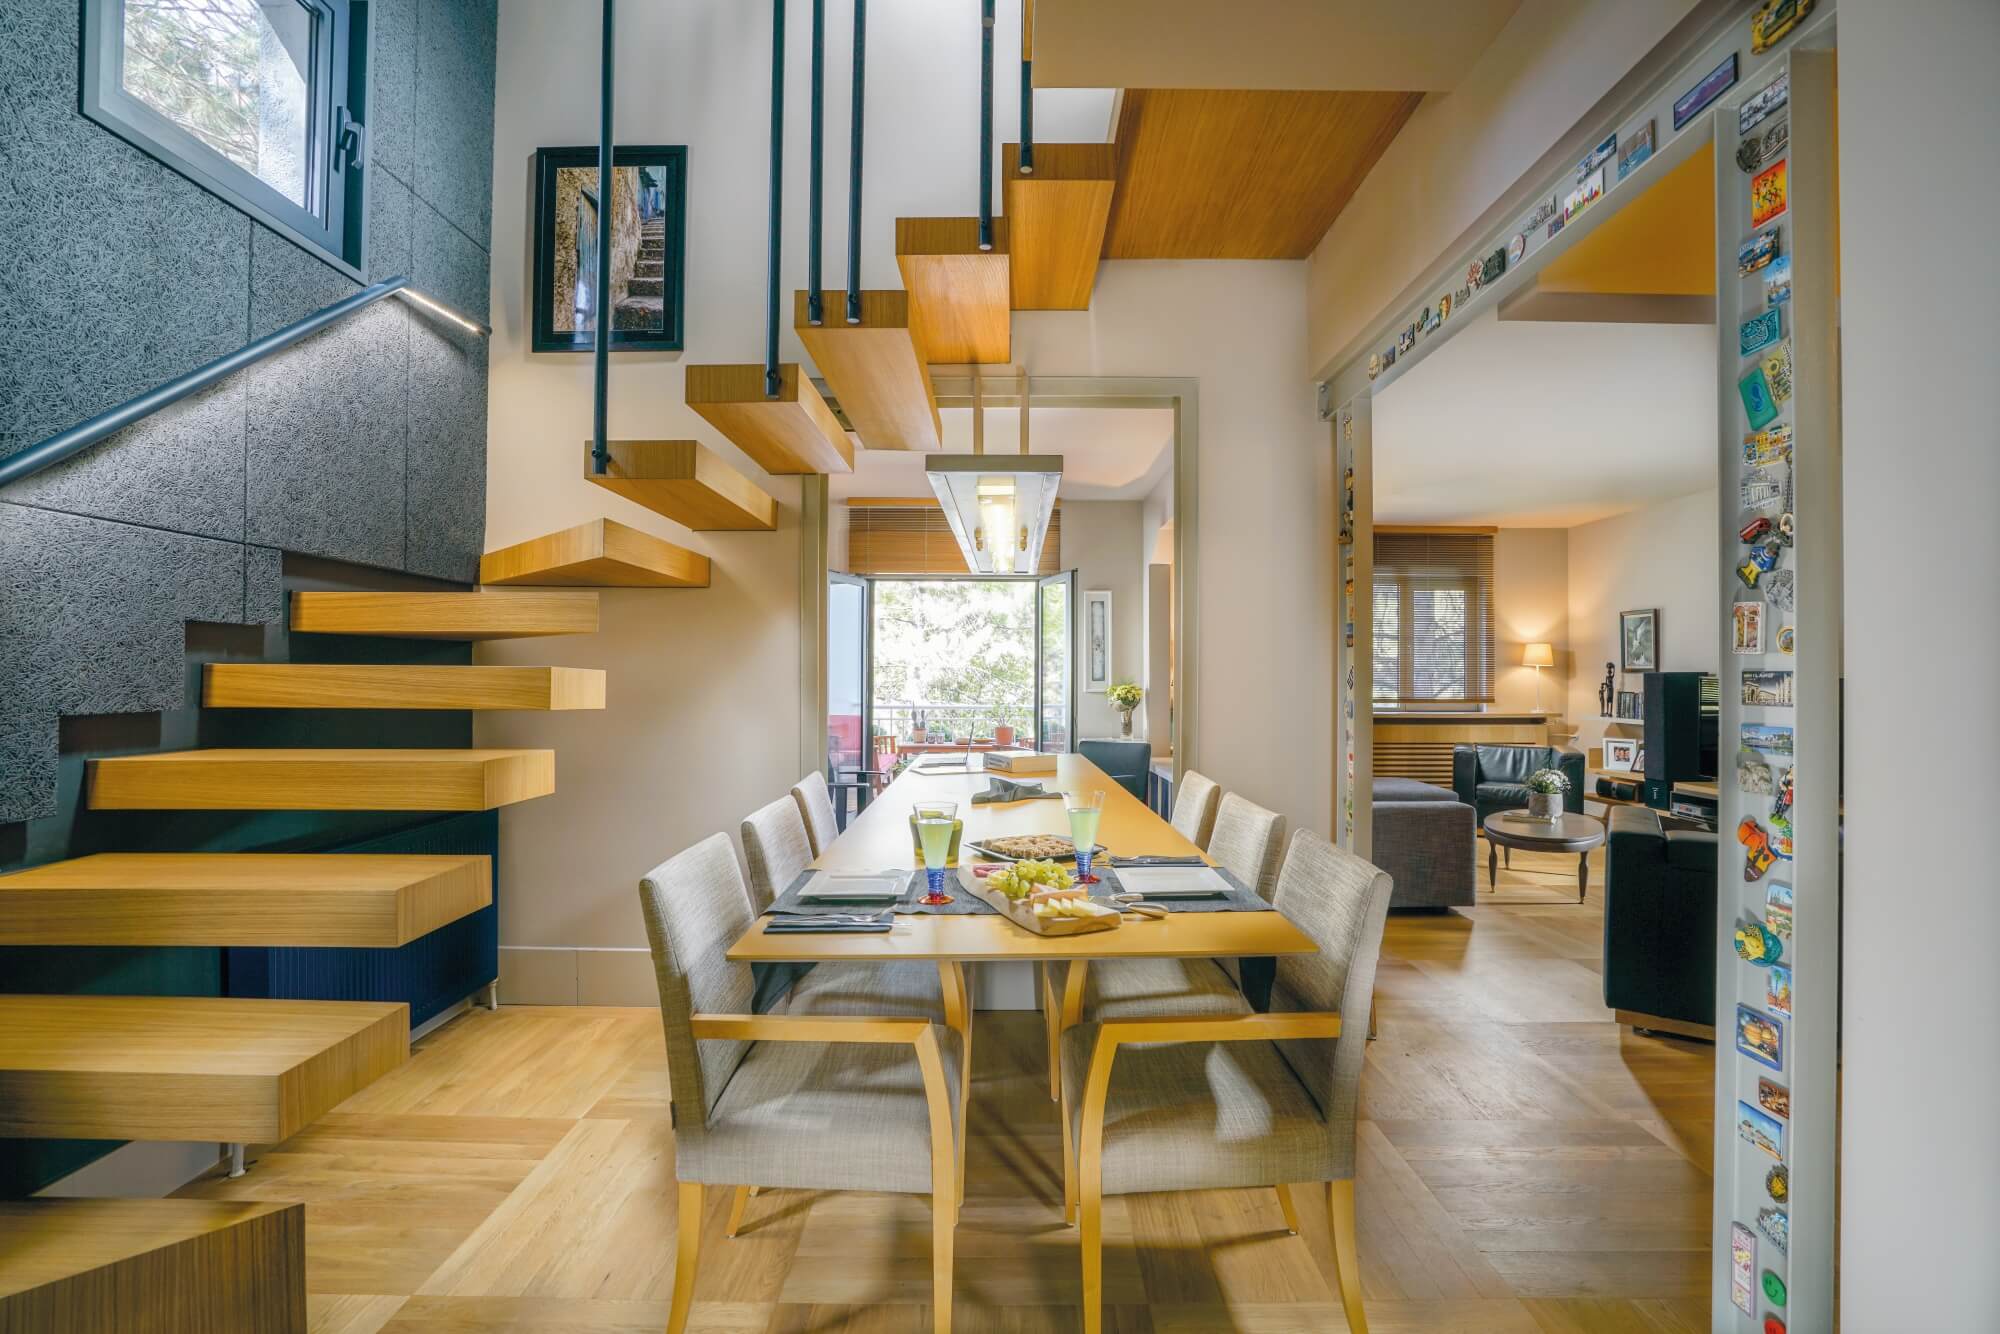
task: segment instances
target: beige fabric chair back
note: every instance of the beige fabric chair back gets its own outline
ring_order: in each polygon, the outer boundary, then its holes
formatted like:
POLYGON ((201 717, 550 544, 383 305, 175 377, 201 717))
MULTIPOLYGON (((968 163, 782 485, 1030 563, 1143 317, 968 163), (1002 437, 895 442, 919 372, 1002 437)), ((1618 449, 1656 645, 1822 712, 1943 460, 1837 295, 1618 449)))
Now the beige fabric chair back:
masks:
POLYGON ((750 1044, 723 1040, 695 1040, 690 1033, 693 1014, 750 1014, 754 989, 750 966, 726 960, 726 950, 752 925, 753 917, 731 843, 720 832, 652 869, 640 882, 640 898, 655 968, 669 1068, 671 1098, 680 1154, 699 1153, 709 1111, 740 1063, 750 1044))
POLYGON ((1213 831, 1206 850, 1212 858, 1270 903, 1274 895, 1280 862, 1284 853, 1285 818, 1232 792, 1223 796, 1216 810, 1213 831))
POLYGON ((1318 1103, 1328 1123, 1339 1179, 1353 1176, 1359 1082, 1365 1051, 1371 1001, 1391 886, 1389 875, 1307 829, 1296 832, 1277 883, 1273 904, 1318 945, 1318 954, 1279 958, 1270 1008, 1272 1012, 1339 1012, 1343 1031, 1338 1039, 1280 1041, 1280 1051, 1318 1103))
POLYGON ((818 857, 833 841, 839 832, 830 792, 824 775, 815 770, 793 786, 791 792, 804 821, 812 854, 818 857))
POLYGON ((1207 851, 1216 818, 1221 789, 1214 781, 1191 769, 1184 772, 1176 788, 1170 822, 1174 829, 1202 850, 1207 851))
POLYGON ((741 824, 741 835, 749 876, 750 902, 756 913, 762 913, 812 859, 813 854, 805 819, 791 793, 752 812, 741 824))

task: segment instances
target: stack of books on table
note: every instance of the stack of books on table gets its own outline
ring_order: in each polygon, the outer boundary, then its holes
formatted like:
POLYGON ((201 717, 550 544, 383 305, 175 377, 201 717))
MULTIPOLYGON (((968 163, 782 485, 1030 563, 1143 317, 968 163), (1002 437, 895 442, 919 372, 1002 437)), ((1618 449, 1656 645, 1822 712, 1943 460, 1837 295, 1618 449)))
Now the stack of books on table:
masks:
POLYGON ((985 769, 1014 775, 1048 773, 1055 773, 1057 766, 1057 754, 1018 749, 998 749, 981 752, 985 769))

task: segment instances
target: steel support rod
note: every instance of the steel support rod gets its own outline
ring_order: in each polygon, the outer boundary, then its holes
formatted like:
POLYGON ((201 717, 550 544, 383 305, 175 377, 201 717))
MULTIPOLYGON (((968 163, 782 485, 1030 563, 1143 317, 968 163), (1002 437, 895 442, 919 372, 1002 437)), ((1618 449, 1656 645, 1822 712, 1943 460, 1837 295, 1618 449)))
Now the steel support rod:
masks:
POLYGON ((813 0, 812 21, 809 195, 808 318, 810 325, 819 326, 824 323, 822 261, 824 41, 824 0, 813 0))
POLYGON ((981 61, 980 162, 978 248, 983 252, 993 250, 992 183, 992 170, 994 55, 994 0, 982 0, 981 61))
POLYGON ((848 276, 845 298, 845 321, 851 325, 861 324, 861 251, 866 21, 866 0, 855 0, 852 87, 849 221, 847 266, 848 276))
POLYGON ((769 219, 765 391, 767 398, 776 398, 781 393, 782 381, 779 365, 779 329, 782 234, 782 194, 785 23, 785 0, 773 0, 773 35, 771 89, 771 141, 769 187, 769 219))
POLYGON ((597 245, 594 308, 595 325, 593 381, 593 471, 600 476, 607 472, 610 459, 607 436, 609 351, 613 334, 613 313, 609 308, 614 200, 613 170, 614 38, 614 0, 602 0, 600 123, 598 164, 597 245))

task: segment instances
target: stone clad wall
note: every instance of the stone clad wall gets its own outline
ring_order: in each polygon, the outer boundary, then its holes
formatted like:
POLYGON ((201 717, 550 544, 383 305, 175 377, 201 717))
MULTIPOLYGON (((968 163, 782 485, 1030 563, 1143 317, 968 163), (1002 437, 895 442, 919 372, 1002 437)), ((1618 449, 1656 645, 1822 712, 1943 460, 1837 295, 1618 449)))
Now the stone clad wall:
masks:
MULTIPOLYGON (((258 623, 282 615, 278 582, 281 552, 470 582, 484 538, 487 345, 394 299, 378 304, 43 474, 0 491, 0 824, 54 813, 58 714, 144 712, 183 705, 183 620, 258 623)), ((361 285, 87 119, 79 111, 78 0, 8 0, 0 38, 0 137, 8 164, 0 220, 8 260, 0 277, 0 457, 7 456, 357 291, 361 285)), ((366 272, 370 280, 406 273, 418 289, 487 320, 496 8, 494 0, 370 0, 366 272)))

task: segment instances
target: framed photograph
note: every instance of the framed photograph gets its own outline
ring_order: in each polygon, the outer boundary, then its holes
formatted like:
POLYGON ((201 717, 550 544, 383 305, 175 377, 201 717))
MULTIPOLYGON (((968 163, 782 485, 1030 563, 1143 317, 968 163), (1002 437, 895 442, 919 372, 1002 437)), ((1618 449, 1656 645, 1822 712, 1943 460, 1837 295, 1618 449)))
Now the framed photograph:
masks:
POLYGON ((1112 681, 1112 593, 1108 590, 1089 590, 1084 593, 1084 691, 1094 693, 1104 693, 1112 681))
POLYGON ((1658 651, 1658 634, 1659 608, 1621 611, 1619 621, 1619 637, 1621 657, 1620 670, 1628 672, 1647 672, 1659 670, 1658 651))
POLYGON ((1635 770, 1640 744, 1639 739, 1606 737, 1603 746, 1603 767, 1606 771, 1629 772, 1635 770))
MULTIPOLYGON (((615 146, 613 153, 611 269, 609 297, 613 350, 680 350, 683 346, 686 150, 684 146, 615 146)), ((594 350, 598 225, 597 147, 542 148, 536 152, 532 321, 533 352, 589 352, 594 350)))

